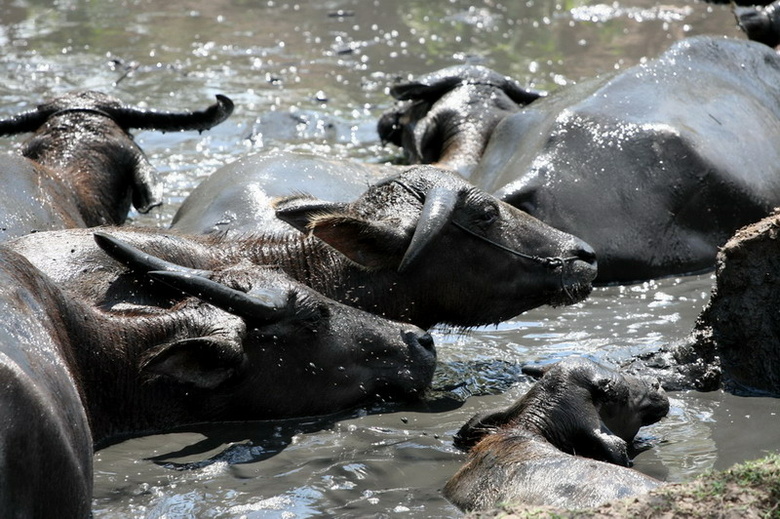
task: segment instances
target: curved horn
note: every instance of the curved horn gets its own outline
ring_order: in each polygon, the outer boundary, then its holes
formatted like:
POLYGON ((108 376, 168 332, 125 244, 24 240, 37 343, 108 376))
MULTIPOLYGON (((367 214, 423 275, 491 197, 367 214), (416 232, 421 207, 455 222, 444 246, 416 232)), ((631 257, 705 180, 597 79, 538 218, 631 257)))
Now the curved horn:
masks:
POLYGON ((159 281, 248 321, 255 322, 259 320, 267 322, 276 322, 285 316, 283 310, 286 306, 283 295, 277 291, 267 291, 263 293, 263 297, 233 289, 205 277, 176 271, 152 271, 147 274, 153 279, 159 281))
POLYGON ((119 107, 100 107, 113 116, 119 126, 127 129, 132 128, 165 131, 175 131, 196 130, 200 132, 207 130, 228 118, 233 110, 234 104, 227 96, 216 94, 217 103, 202 111, 180 113, 149 111, 127 106, 119 107))
POLYGON ((177 272, 201 276, 210 274, 210 272, 205 270, 193 269, 172 263, 146 253, 135 247, 104 233, 98 232, 94 232, 93 238, 98 246, 111 257, 128 267, 142 272, 157 271, 166 271, 177 272))
POLYGON ((450 222, 457 202, 457 192, 443 187, 435 187, 428 192, 416 227, 409 246, 398 268, 399 273, 408 269, 419 257, 422 251, 439 235, 442 228, 450 222))
POLYGON ((442 76, 430 84, 426 84, 418 82, 412 82, 395 85, 389 89, 391 96, 398 100, 404 101, 409 100, 434 100, 438 99, 451 90, 463 83, 463 78, 455 76, 442 76))
POLYGON ((36 131, 48 118, 53 112, 53 110, 48 110, 42 111, 37 109, 20 113, 8 119, 0 120, 0 135, 9 135, 32 132, 36 131))
POLYGON ((546 96, 546 92, 527 89, 523 88, 519 83, 507 77, 501 84, 502 90, 516 103, 525 106, 542 97, 546 96))

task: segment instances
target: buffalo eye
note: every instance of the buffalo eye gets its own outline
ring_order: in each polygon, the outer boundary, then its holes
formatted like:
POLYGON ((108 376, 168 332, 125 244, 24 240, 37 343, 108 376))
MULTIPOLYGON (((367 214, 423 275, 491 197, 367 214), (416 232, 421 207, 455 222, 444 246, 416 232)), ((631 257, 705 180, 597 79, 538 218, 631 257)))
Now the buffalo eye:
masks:
POLYGON ((308 330, 316 333, 321 328, 327 324, 330 313, 328 306, 315 298, 308 295, 299 295, 294 302, 294 319, 298 325, 308 330))
POLYGON ((499 214, 498 207, 492 204, 488 204, 483 206, 477 215, 476 221, 476 225, 482 229, 486 229, 498 220, 499 214))
POLYGON ((482 191, 476 189, 472 189, 466 192, 465 200, 463 205, 461 221, 466 227, 473 231, 480 231, 485 232, 500 218, 500 208, 494 199, 482 191))

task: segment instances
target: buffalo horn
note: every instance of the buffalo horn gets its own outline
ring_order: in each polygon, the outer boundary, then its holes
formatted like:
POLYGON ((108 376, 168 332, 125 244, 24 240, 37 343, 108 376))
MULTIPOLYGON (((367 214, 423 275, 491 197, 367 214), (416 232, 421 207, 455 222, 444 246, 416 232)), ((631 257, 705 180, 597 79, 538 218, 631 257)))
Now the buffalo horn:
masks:
POLYGON ((113 117, 120 126, 127 129, 132 128, 164 131, 207 130, 228 118, 233 110, 234 104, 228 97, 218 94, 216 103, 202 111, 176 113, 170 112, 161 112, 145 110, 127 106, 119 107, 108 107, 102 108, 113 117))
POLYGON ((445 94, 457 87, 463 84, 463 79, 457 76, 446 76, 438 79, 431 84, 425 84, 417 82, 396 85, 390 88, 390 93, 395 99, 403 101, 410 100, 425 100, 434 101, 440 98, 445 94))
POLYGON ((524 106, 546 95, 544 92, 526 89, 514 80, 506 79, 502 84, 502 89, 514 102, 524 106))
POLYGON ((215 306, 227 312, 240 317, 249 322, 276 322, 284 316, 282 310, 285 306, 282 293, 271 291, 264 292, 262 297, 233 289, 210 279, 200 276, 181 272, 169 271, 152 271, 147 274, 153 279, 167 284, 172 287, 215 306))
POLYGON ((51 110, 31 110, 16 115, 10 118, 0 120, 0 135, 9 135, 32 132, 36 131, 48 118, 54 112, 51 110))
POLYGON ((451 220, 457 201, 457 192, 443 187, 435 187, 426 195, 426 199, 409 246, 398 268, 398 272, 404 272, 416 261, 427 246, 435 240, 444 226, 451 220))
POLYGON ((156 271, 173 271, 197 275, 208 275, 208 271, 193 269, 172 263, 146 253, 133 246, 102 232, 95 232, 93 235, 95 241, 100 248, 110 256, 131 269, 143 272, 156 271))

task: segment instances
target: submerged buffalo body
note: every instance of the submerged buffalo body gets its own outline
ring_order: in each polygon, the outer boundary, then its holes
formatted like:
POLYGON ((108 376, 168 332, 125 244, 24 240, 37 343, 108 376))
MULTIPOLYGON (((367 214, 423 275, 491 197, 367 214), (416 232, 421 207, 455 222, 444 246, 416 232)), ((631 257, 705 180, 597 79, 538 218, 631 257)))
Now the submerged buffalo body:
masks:
POLYGON ((666 275, 693 272, 714 267, 717 250, 737 229, 768 214, 780 201, 780 99, 780 57, 769 48, 752 42, 710 38, 699 38, 682 41, 662 56, 609 79, 584 83, 504 120, 495 133, 474 175, 476 184, 493 183, 497 196, 554 226, 580 236, 594 246, 600 259, 600 279, 607 281, 631 281, 666 275))
POLYGON ((273 205, 277 198, 299 194, 304 192, 311 196, 332 202, 347 202, 358 198, 369 186, 395 172, 394 166, 372 165, 343 160, 330 160, 306 154, 275 151, 245 156, 217 170, 199 184, 186 198, 174 216, 171 228, 181 232, 196 234, 222 232, 234 235, 263 232, 295 230, 290 225, 277 218, 273 205))
POLYGON ((101 236, 101 245, 137 271, 156 279, 155 291, 170 285, 173 303, 169 308, 136 306, 104 313, 68 294, 18 254, 0 247, 0 370, 4 386, 0 396, 0 511, 1 517, 90 517, 93 446, 113 437, 157 431, 192 423, 275 418, 329 413, 381 398, 412 398, 421 395, 432 379, 435 355, 430 335, 412 326, 390 321, 329 300, 273 269, 249 269, 237 265, 207 275, 153 258, 107 236, 101 236), (180 291, 197 294, 197 298, 183 297, 180 291))
POLYGON ((772 49, 754 42, 700 36, 680 41, 660 57, 613 75, 592 79, 561 89, 510 114, 497 125, 479 162, 461 170, 478 187, 559 229, 580 237, 594 247, 599 260, 599 282, 625 282, 712 269, 717 250, 738 228, 763 217, 780 203, 780 72, 780 58, 772 49))
POLYGON ((217 96, 217 103, 202 112, 177 113, 148 111, 124 105, 117 99, 99 92, 83 91, 70 93, 42 104, 37 108, 0 121, 0 135, 35 132, 24 144, 20 155, 12 154, 0 156, 0 180, 3 186, 3 198, 0 202, 0 241, 37 231, 124 223, 131 203, 142 213, 162 203, 162 185, 158 174, 128 132, 133 128, 167 131, 192 130, 203 131, 225 120, 232 112, 233 104, 226 96, 217 96))
POLYGON ((477 415, 461 428, 455 439, 456 446, 469 451, 469 460, 448 482, 444 489, 445 496, 460 508, 466 510, 486 509, 507 502, 536 506, 579 508, 593 507, 609 500, 644 493, 657 486, 660 481, 630 469, 628 449, 640 427, 657 422, 669 412, 669 401, 657 382, 621 374, 583 358, 568 358, 540 372, 543 376, 520 400, 508 409, 477 415))
MULTIPOLYGON (((204 236, 152 232, 128 229, 116 235, 148 252, 193 268, 214 269, 243 260, 259 266, 276 266, 295 279, 336 300, 387 317, 426 328, 438 323, 471 326, 502 321, 541 304, 570 304, 586 298, 596 271, 595 259, 588 245, 539 221, 473 187, 454 173, 427 166, 416 166, 373 185, 353 202, 327 202, 305 196, 289 197, 276 202, 276 215, 300 232, 290 232, 228 236, 220 233, 204 236)), ((133 288, 132 283, 116 282, 120 273, 108 266, 85 230, 74 230, 32 234, 10 242, 11 246, 61 283, 99 305, 110 307, 115 297, 124 298, 133 288)))

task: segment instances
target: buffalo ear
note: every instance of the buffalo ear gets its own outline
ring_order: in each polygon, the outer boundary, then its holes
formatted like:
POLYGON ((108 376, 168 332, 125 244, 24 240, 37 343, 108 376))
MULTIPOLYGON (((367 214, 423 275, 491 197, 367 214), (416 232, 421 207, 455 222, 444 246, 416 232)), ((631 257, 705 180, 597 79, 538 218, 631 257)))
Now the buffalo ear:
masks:
POLYGON ((629 398, 629 387, 622 377, 616 374, 595 374, 592 379, 591 393, 594 403, 623 402, 627 402, 629 398))
POLYGON ((446 76, 439 78, 430 84, 426 84, 414 81, 395 85, 390 89, 391 96, 398 100, 404 101, 409 100, 425 100, 430 102, 438 100, 445 94, 463 83, 463 78, 455 76, 446 76))
POLYGON ((159 173, 138 150, 133 173, 133 179, 132 202, 134 207, 141 213, 148 213, 152 208, 162 205, 163 193, 163 184, 159 173))
POLYGON ((310 232, 310 223, 319 215, 343 211, 347 204, 324 201, 318 199, 307 195, 295 195, 287 197, 279 198, 274 203, 275 214, 280 220, 284 221, 300 231, 306 233, 310 232))
POLYGON ((330 214, 317 217, 310 224, 309 228, 313 235, 337 250, 351 260, 358 264, 368 268, 393 268, 397 267, 407 246, 408 237, 402 230, 389 224, 373 222, 343 214, 330 214))
POLYGON ((501 410, 499 411, 478 413, 471 418, 467 423, 463 425, 453 439, 454 446, 464 451, 468 451, 477 444, 485 437, 495 432, 509 422, 510 410, 501 410))
POLYGON ((557 364, 554 363, 553 364, 541 365, 525 365, 521 367, 521 372, 535 379, 540 379, 557 364))
POLYGON ((181 383, 190 384, 203 389, 214 389, 233 377, 244 362, 243 349, 235 343, 210 337, 195 337, 181 340, 165 344, 156 348, 148 354, 141 364, 141 373, 166 377, 181 383))

